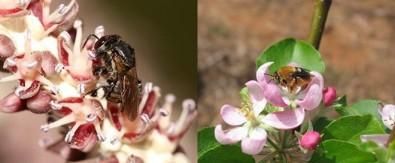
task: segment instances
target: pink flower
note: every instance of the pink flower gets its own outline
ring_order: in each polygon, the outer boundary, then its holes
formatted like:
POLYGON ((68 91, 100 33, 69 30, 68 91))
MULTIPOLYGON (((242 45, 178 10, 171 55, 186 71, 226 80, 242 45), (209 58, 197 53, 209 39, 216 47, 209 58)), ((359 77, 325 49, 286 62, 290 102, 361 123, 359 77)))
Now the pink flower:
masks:
POLYGON ((323 92, 323 102, 326 107, 327 107, 333 104, 333 103, 336 99, 336 89, 333 87, 328 87, 324 89, 323 92))
MULTIPOLYGON (((278 111, 273 113, 270 119, 279 119, 279 115, 287 116, 287 119, 282 119, 283 123, 288 123, 285 121, 296 121, 300 123, 293 127, 296 127, 302 123, 299 119, 303 120, 305 115, 304 110, 312 110, 318 107, 321 101, 322 97, 323 81, 323 77, 317 72, 310 72, 313 77, 306 89, 301 91, 296 94, 290 94, 290 92, 285 92, 281 90, 280 86, 275 83, 273 79, 269 76, 267 74, 268 69, 273 62, 269 62, 264 64, 258 69, 256 74, 257 80, 252 80, 247 82, 246 85, 252 97, 256 99, 265 99, 271 104, 277 107, 282 107, 284 111, 278 111)), ((276 128, 283 129, 290 125, 282 126, 275 123, 269 123, 266 118, 263 122, 270 124, 276 128)))
POLYGON ((316 149, 317 145, 321 142, 320 141, 321 138, 319 133, 315 131, 308 131, 300 138, 299 143, 301 147, 308 150, 312 150, 316 149))
POLYGON ((224 105, 221 109, 221 115, 223 119, 228 125, 233 127, 224 131, 221 124, 220 124, 215 127, 215 136, 218 142, 222 144, 233 144, 241 141, 242 152, 252 155, 258 154, 260 152, 261 152, 266 143, 267 134, 265 128, 272 126, 276 128, 283 129, 291 129, 296 127, 302 123, 304 115, 304 110, 302 109, 288 110, 279 112, 275 112, 271 113, 265 115, 260 113, 266 108, 267 102, 265 98, 261 97, 253 96, 254 93, 250 92, 251 103, 247 104, 240 109, 229 105, 224 105))
MULTIPOLYGON (((381 115, 382 121, 386 127, 390 129, 391 130, 393 129, 395 122, 395 105, 385 105, 384 107, 380 108, 379 109, 379 114, 381 115)), ((389 134, 373 134, 371 135, 361 135, 360 137, 363 142, 372 141, 379 145, 379 146, 384 147, 387 142, 389 138, 389 134)))

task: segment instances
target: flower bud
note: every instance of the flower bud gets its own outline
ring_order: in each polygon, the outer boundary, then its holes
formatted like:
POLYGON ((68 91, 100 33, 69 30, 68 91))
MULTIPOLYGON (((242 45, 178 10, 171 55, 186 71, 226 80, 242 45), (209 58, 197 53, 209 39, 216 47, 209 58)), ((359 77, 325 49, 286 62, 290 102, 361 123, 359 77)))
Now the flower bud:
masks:
POLYGON ((323 92, 323 102, 326 107, 327 107, 333 104, 333 103, 336 99, 336 89, 333 87, 328 87, 324 89, 323 92))
POLYGON ((309 150, 314 150, 317 146, 319 143, 321 138, 319 133, 315 131, 308 131, 300 138, 299 143, 302 148, 309 150))

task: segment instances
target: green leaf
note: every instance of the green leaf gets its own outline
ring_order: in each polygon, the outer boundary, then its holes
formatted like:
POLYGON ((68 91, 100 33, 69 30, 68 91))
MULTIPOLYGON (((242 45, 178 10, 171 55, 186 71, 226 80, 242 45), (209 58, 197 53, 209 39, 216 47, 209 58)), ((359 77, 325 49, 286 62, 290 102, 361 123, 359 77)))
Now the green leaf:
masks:
POLYGON ((314 126, 314 131, 320 132, 321 133, 324 129, 331 121, 332 120, 330 120, 326 117, 319 117, 318 119, 314 121, 313 128, 314 126))
POLYGON ((388 162, 387 153, 389 153, 386 149, 382 147, 371 141, 367 141, 369 142, 363 143, 360 146, 361 150, 372 153, 374 153, 377 160, 377 163, 386 163, 388 162))
POLYGON ((347 98, 345 95, 341 97, 336 100, 332 106, 333 106, 334 109, 335 107, 336 112, 337 112, 341 115, 343 116, 348 115, 350 114, 348 113, 346 107, 347 109, 347 98))
POLYGON ((254 163, 255 161, 253 157, 249 155, 242 153, 241 150, 240 146, 236 145, 222 145, 217 142, 214 136, 214 129, 215 128, 211 127, 209 128, 205 128, 199 131, 198 136, 198 162, 201 163, 209 163, 213 162, 220 163, 234 163, 232 162, 254 163))
POLYGON ((352 142, 353 143, 359 144, 361 142, 360 137, 361 135, 368 134, 381 134, 385 133, 385 132, 379 121, 371 116, 372 115, 366 115, 364 116, 348 116, 342 117, 331 122, 324 130, 324 140, 331 139, 338 139, 352 142))
POLYGON ((292 62, 295 63, 301 67, 309 70, 321 72, 322 73, 325 69, 325 65, 321 57, 319 52, 312 46, 308 43, 301 40, 297 40, 292 38, 288 38, 275 43, 268 48, 263 51, 257 59, 256 64, 257 64, 257 68, 263 64, 267 62, 274 62, 269 69, 271 73, 275 72, 277 70, 282 67, 287 65, 292 62))
POLYGON ((362 100, 352 105, 349 109, 354 110, 356 113, 356 115, 371 115, 375 118, 379 119, 379 120, 381 119, 378 113, 379 101, 375 100, 362 100))
POLYGON ((324 163, 371 163, 376 162, 376 159, 374 154, 373 153, 360 150, 357 146, 351 143, 341 140, 326 140, 321 144, 320 149, 315 152, 310 162, 313 163, 319 163, 317 162, 324 163))

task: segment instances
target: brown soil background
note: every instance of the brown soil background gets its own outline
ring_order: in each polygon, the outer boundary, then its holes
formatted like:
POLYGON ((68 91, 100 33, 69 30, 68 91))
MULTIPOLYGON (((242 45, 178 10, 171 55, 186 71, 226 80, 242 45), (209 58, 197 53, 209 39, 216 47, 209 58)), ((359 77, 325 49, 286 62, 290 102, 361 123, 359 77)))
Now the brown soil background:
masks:
MULTIPOLYGON (((221 121, 218 113, 221 106, 226 103, 238 106, 239 102, 239 91, 247 80, 255 79, 255 59, 265 47, 276 41, 286 37, 293 37, 304 40, 308 35, 313 8, 313 0, 198 0, 198 60, 199 82, 199 127, 214 125, 221 121)), ((320 50, 327 66, 324 76, 326 84, 337 88, 339 95, 347 94, 349 102, 367 98, 379 99, 386 103, 395 103, 395 73, 394 69, 395 59, 395 0, 353 0, 347 1, 333 0, 320 50)))

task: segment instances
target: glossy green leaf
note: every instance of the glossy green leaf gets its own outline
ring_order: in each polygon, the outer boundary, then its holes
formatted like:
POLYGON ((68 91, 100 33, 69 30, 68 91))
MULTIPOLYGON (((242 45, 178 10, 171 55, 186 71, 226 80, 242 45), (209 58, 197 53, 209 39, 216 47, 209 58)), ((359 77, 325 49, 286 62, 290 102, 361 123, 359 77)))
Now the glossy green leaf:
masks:
POLYGON ((276 43, 272 45, 268 48, 263 51, 257 59, 256 63, 258 67, 263 64, 267 62, 274 62, 269 69, 271 73, 286 65, 290 63, 295 63, 299 66, 313 71, 324 72, 325 68, 325 65, 321 57, 319 52, 312 46, 308 43, 301 40, 297 40, 292 38, 287 38, 276 43))
POLYGON ((234 163, 232 162, 254 163, 255 161, 253 157, 249 155, 242 153, 241 150, 240 146, 236 145, 222 145, 217 142, 214 136, 214 128, 210 127, 211 128, 206 128, 199 131, 198 136, 198 162, 201 163, 210 163, 214 162, 219 163, 234 163))
POLYGON ((357 144, 361 142, 360 137, 361 135, 368 134, 381 134, 385 133, 385 132, 379 121, 371 116, 372 115, 367 115, 363 116, 348 116, 342 117, 331 122, 324 130, 324 140, 331 139, 338 139, 352 142, 357 144))
POLYGON ((341 140, 327 140, 322 143, 321 144, 320 149, 315 152, 310 162, 313 163, 372 163, 378 161, 373 153, 364 151, 360 149, 354 144, 341 140))

